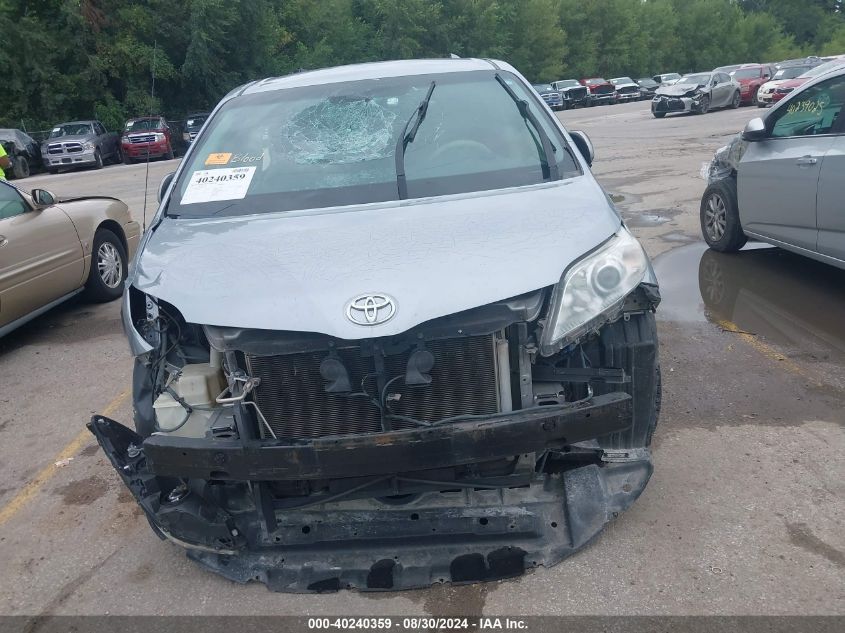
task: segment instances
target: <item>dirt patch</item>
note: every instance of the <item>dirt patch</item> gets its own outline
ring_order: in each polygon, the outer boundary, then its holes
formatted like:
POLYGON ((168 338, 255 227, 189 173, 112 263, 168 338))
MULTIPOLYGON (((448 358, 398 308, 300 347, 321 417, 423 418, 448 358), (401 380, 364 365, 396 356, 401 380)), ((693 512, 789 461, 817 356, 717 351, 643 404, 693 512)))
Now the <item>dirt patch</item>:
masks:
POLYGON ((787 522, 786 527, 792 544, 797 546, 809 552, 823 557, 841 568, 845 567, 845 553, 822 540, 815 535, 805 523, 791 523, 787 522))
POLYGON ((83 479, 74 481, 56 489, 55 493, 62 497, 64 505, 89 505, 107 493, 108 489, 108 482, 100 476, 93 475, 83 479))
POLYGON ((100 448, 98 444, 92 444, 87 446, 80 451, 80 455, 85 456, 93 456, 99 452, 100 448))

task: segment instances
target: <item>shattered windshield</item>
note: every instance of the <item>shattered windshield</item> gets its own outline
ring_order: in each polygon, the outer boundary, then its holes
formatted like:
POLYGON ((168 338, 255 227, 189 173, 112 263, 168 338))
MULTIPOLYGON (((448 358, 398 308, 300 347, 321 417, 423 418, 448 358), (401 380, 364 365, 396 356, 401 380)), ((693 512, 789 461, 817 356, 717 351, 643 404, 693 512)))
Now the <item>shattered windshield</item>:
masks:
MULTIPOLYGON (((506 188, 543 182, 544 153, 536 130, 524 120, 515 102, 497 81, 493 71, 470 72, 388 78, 283 89, 239 96, 223 105, 194 146, 168 205, 167 214, 190 217, 250 214, 398 200, 396 147, 401 131, 425 97, 433 81, 437 82, 425 117, 403 157, 409 198, 413 198, 506 188)), ((553 157, 563 178, 581 173, 567 145, 532 91, 510 74, 500 73, 519 98, 526 100, 551 141, 553 157)))

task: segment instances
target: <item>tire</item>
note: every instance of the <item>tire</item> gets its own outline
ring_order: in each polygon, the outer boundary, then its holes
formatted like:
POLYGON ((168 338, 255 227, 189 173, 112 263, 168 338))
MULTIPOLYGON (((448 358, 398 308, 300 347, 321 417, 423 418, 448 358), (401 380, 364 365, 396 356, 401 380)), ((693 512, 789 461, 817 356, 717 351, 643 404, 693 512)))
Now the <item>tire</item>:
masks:
POLYGON ((665 117, 666 113, 664 112, 652 112, 653 116, 656 118, 661 119, 665 117))
POLYGON ((122 155, 122 160, 123 164, 128 165, 129 165, 133 164, 133 160, 127 155, 122 155))
POLYGON ((95 163, 94 168, 97 169, 102 169, 104 165, 103 161, 102 156, 99 149, 98 148, 95 152, 94 159, 95 157, 95 163))
POLYGON ((167 160, 173 160, 175 155, 172 146, 168 145, 168 149, 166 153, 165 158, 167 160))
POLYGON ((18 155, 20 156, 15 157, 13 162, 12 171, 15 178, 18 179, 29 177, 30 173, 30 167, 26 157, 18 155))
POLYGON ((113 154, 111 162, 114 164, 117 164, 122 163, 123 159, 122 154, 122 150, 120 146, 118 145, 117 149, 116 149, 114 154, 113 154))
POLYGON ((740 107, 741 99, 741 95, 739 91, 736 91, 732 100, 730 106, 733 109, 737 109, 740 107))
POLYGON ((705 114, 709 111, 710 107, 710 97, 706 95, 701 98, 701 105, 699 110, 696 114, 705 114))
POLYGON ((751 103, 754 105, 759 105, 758 97, 759 87, 758 88, 754 90, 754 92, 752 96, 751 103))
POLYGON ((700 224, 703 237, 711 249, 722 252, 736 252, 746 244, 747 238, 742 229, 738 209, 736 179, 728 178, 713 183, 708 186, 703 194, 700 206, 700 224))
POLYGON ((98 229, 93 240, 91 263, 86 288, 86 294, 88 299, 93 302, 107 302, 119 298, 122 294, 127 273, 127 258, 126 251, 121 241, 110 229, 98 229))

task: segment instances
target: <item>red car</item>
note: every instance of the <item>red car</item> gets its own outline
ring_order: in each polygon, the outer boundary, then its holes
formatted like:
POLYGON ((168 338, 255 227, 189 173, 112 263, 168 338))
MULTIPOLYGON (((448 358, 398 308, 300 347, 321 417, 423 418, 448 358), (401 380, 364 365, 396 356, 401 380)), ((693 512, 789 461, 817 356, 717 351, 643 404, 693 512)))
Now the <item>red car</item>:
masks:
POLYGON ((794 90, 808 81, 829 71, 845 65, 845 58, 836 58, 806 71, 800 76, 780 83, 772 95, 772 103, 776 103, 785 97, 794 90))
POLYGON ((599 104, 615 104, 617 100, 617 96, 615 86, 608 81, 602 78, 585 78, 580 80, 581 84, 587 87, 590 97, 589 101, 590 107, 599 104))
POLYGON ((123 160, 125 164, 130 164, 136 160, 145 160, 149 158, 163 157, 167 159, 174 159, 174 154, 171 130, 162 116, 131 118, 125 126, 121 141, 123 160))
POLYGON ((759 88, 773 77, 775 73, 775 69, 771 65, 758 64, 753 65, 744 65, 730 73, 733 78, 740 84, 742 105, 757 104, 757 96, 759 88))

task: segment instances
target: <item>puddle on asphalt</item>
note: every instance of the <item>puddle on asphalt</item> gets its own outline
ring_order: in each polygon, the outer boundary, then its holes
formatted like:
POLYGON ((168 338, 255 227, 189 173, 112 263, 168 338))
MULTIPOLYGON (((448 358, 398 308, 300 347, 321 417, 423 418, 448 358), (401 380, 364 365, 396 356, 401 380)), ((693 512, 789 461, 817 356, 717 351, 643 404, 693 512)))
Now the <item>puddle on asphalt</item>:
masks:
POLYGON ((632 215, 625 214, 625 222, 628 227, 637 228, 642 228, 658 226, 670 221, 670 218, 663 215, 647 213, 640 214, 632 215))
POLYGON ((783 346, 790 347, 824 358, 830 355, 845 356, 845 271, 767 245, 753 244, 734 254, 724 254, 709 250, 702 241, 669 251, 654 261, 655 270, 661 289, 662 301, 657 313, 660 320, 682 322, 729 321, 743 331, 757 335, 783 346))

